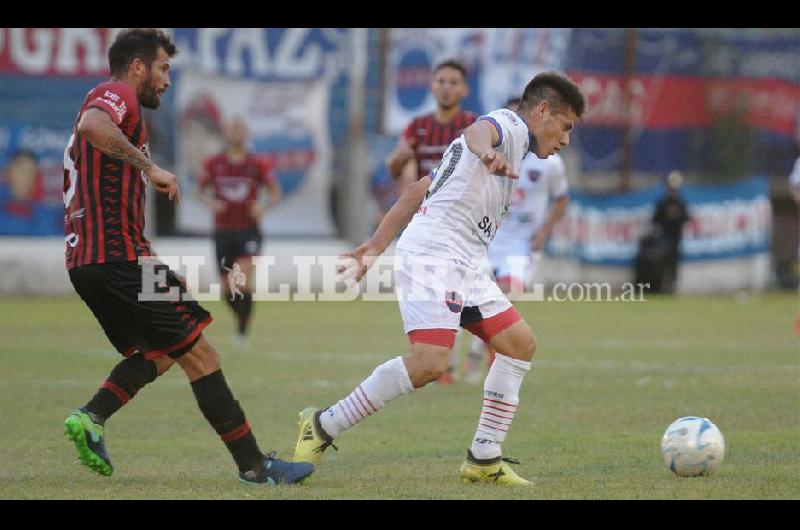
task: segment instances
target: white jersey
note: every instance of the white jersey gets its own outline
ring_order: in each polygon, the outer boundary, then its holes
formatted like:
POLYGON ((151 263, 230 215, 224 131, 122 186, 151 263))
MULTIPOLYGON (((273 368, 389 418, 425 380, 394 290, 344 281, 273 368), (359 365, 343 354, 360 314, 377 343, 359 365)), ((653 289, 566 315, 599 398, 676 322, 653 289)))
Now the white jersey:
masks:
MULTIPOLYGON (((508 210, 517 179, 491 174, 478 156, 470 151, 463 134, 450 144, 437 168, 431 172, 432 182, 425 199, 397 243, 397 248, 407 251, 458 260, 478 268, 486 254, 487 248, 508 210)), ((479 118, 491 122, 499 132, 499 142, 494 148, 506 157, 515 172, 519 173, 521 163, 529 148, 529 130, 524 121, 515 113, 506 109, 499 109, 479 118)))
POLYGON ((792 172, 789 177, 790 188, 791 187, 793 191, 800 191, 800 158, 799 156, 795 162, 792 172))
POLYGON ((529 153, 522 162, 518 186, 514 193, 506 220, 494 239, 489 250, 490 258, 496 256, 502 258, 511 255, 517 255, 524 249, 523 255, 529 255, 534 235, 545 222, 551 197, 558 198, 567 194, 569 189, 565 166, 561 157, 557 153, 545 159, 540 159, 533 153, 529 153))

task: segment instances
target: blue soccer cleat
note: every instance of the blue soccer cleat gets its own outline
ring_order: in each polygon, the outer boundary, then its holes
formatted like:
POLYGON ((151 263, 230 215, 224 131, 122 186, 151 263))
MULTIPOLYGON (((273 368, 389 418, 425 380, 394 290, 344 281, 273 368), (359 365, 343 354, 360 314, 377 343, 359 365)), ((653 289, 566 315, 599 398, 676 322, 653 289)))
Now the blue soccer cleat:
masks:
POLYGON ((241 482, 249 485, 272 485, 291 484, 298 483, 313 473, 315 466, 312 464, 304 462, 289 462, 275 458, 276 452, 274 451, 266 455, 264 459, 257 469, 241 473, 239 476, 241 482))

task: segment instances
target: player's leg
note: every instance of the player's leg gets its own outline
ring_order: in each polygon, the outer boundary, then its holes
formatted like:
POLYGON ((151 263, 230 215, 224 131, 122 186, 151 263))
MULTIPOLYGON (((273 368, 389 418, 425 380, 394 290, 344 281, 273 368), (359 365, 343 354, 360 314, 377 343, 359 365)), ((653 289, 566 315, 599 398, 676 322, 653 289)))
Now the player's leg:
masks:
POLYGON ((227 304, 235 311, 231 297, 231 291, 228 279, 228 269, 231 269, 235 260, 235 254, 231 249, 231 236, 229 232, 225 231, 217 231, 214 236, 216 260, 219 272, 222 293, 227 304))
POLYGON ((220 437, 232 456, 239 469, 241 481, 250 484, 265 484, 269 485, 299 482, 313 472, 313 465, 308 464, 287 462, 274 458, 274 454, 265 456, 259 447, 239 403, 234 397, 227 383, 222 371, 217 351, 201 334, 199 339, 190 350, 176 360, 188 377, 199 408, 208 422, 220 437))
POLYGON ((469 308, 462 319, 465 327, 488 343, 497 353, 484 382, 484 397, 476 431, 460 473, 465 482, 488 481, 514 485, 524 485, 530 483, 517 475, 503 459, 501 446, 511 425, 519 403, 519 391, 525 375, 530 368, 535 348, 535 340, 533 334, 528 326, 498 288, 494 294, 490 291, 483 297, 478 306, 469 308))
POLYGON ((300 413, 300 432, 293 459, 299 462, 319 462, 322 453, 340 433, 356 425, 384 407, 392 400, 438 379, 446 372, 450 353, 455 339, 455 330, 445 329, 411 331, 408 336, 411 341, 410 352, 404 357, 398 356, 380 365, 347 396, 321 411, 311 406, 300 413))
POLYGON ((247 230, 237 236, 235 252, 232 256, 246 279, 245 285, 238 287, 243 296, 238 296, 230 303, 237 317, 237 339, 240 344, 245 344, 247 331, 252 316, 253 306, 253 264, 252 257, 260 254, 262 243, 262 238, 257 230, 247 230))
POLYGON ((318 462, 323 452, 338 434, 358 423, 379 410, 392 400, 437 379, 446 371, 450 354, 453 347, 463 302, 461 294, 464 272, 447 260, 405 253, 401 250, 395 253, 395 280, 401 316, 411 344, 408 356, 398 356, 380 365, 348 395, 322 411, 309 407, 300 413, 300 430, 293 459, 299 461, 318 462))
POLYGON ((131 285, 136 281, 131 276, 133 269, 126 264, 86 265, 70 271, 70 278, 76 290, 100 323, 109 340, 125 358, 117 364, 92 398, 83 406, 73 411, 65 420, 65 433, 75 444, 79 460, 90 469, 103 475, 113 474, 113 467, 105 446, 104 427, 107 420, 134 397, 142 388, 167 371, 174 362, 170 359, 156 360, 147 359, 137 347, 137 340, 128 324, 131 318, 127 303, 138 290, 131 285))
MULTIPOLYGON (((525 286, 525 277, 534 272, 529 264, 524 267, 511 266, 510 255, 489 252, 489 261, 499 290, 513 301, 515 297, 524 292, 525 286)), ((486 367, 490 368, 495 359, 496 352, 494 348, 478 336, 474 334, 470 347, 464 378, 468 383, 477 384, 483 381, 484 377, 481 360, 485 357, 486 361, 486 367)), ((522 254, 523 245, 514 245, 519 250, 511 254, 522 254)))

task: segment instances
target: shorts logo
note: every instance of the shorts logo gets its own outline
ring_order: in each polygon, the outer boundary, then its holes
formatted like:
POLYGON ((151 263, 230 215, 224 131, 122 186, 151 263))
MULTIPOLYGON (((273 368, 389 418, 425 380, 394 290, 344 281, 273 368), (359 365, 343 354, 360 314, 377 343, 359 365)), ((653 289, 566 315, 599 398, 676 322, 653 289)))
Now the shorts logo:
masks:
POLYGON ((452 312, 456 313, 460 313, 463 308, 463 299, 460 294, 454 291, 445 291, 445 302, 448 307, 452 312))

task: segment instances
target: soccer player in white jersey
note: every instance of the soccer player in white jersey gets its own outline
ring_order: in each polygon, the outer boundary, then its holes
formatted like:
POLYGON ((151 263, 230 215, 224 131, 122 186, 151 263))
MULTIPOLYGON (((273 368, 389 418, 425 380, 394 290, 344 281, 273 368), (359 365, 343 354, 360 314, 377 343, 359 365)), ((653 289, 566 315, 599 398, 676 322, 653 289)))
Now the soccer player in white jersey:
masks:
POLYGON ((531 483, 516 474, 500 450, 519 404, 519 391, 535 350, 534 333, 481 266, 489 245, 506 214, 514 192, 522 160, 529 150, 544 159, 568 145, 571 131, 584 112, 585 102, 579 88, 567 77, 552 71, 538 75, 527 84, 517 113, 503 108, 481 117, 449 145, 438 168, 409 186, 380 224, 372 238, 347 255, 354 265, 344 272, 359 281, 400 230, 408 224, 395 249, 395 281, 404 327, 410 341, 409 353, 381 364, 346 397, 322 410, 310 406, 300 413, 300 430, 293 461, 318 462, 337 436, 385 406, 388 402, 438 379, 446 369, 457 330, 461 325, 486 341, 498 352, 484 383, 484 397, 475 434, 459 473, 464 482, 490 482, 512 485, 527 485, 531 483))
MULTIPOLYGON (((523 292, 527 284, 535 280, 542 253, 556 223, 564 216, 569 198, 568 192, 569 188, 564 162, 557 153, 543 160, 529 151, 521 165, 519 180, 509 208, 509 212, 488 250, 488 260, 500 290, 513 301, 515 296, 523 292)), ((464 380, 469 383, 479 383, 482 376, 481 365, 487 345, 477 336, 473 336, 464 373, 464 380)), ((514 98, 507 103, 507 109, 516 110, 520 99, 514 98)), ((490 366, 495 352, 488 348, 490 366)))
MULTIPOLYGON (((800 157, 798 157, 795 162, 791 173, 789 177, 789 181, 792 194, 795 201, 800 207, 800 157)), ((795 321, 795 332, 796 336, 800 337, 800 313, 799 311, 795 321)), ((800 244, 798 247, 798 259, 800 259, 800 244)), ((800 116, 798 116, 798 127, 800 128, 800 116)), ((800 147, 800 137, 798 139, 798 144, 800 147)), ((800 129, 798 134, 800 135, 800 129)))

